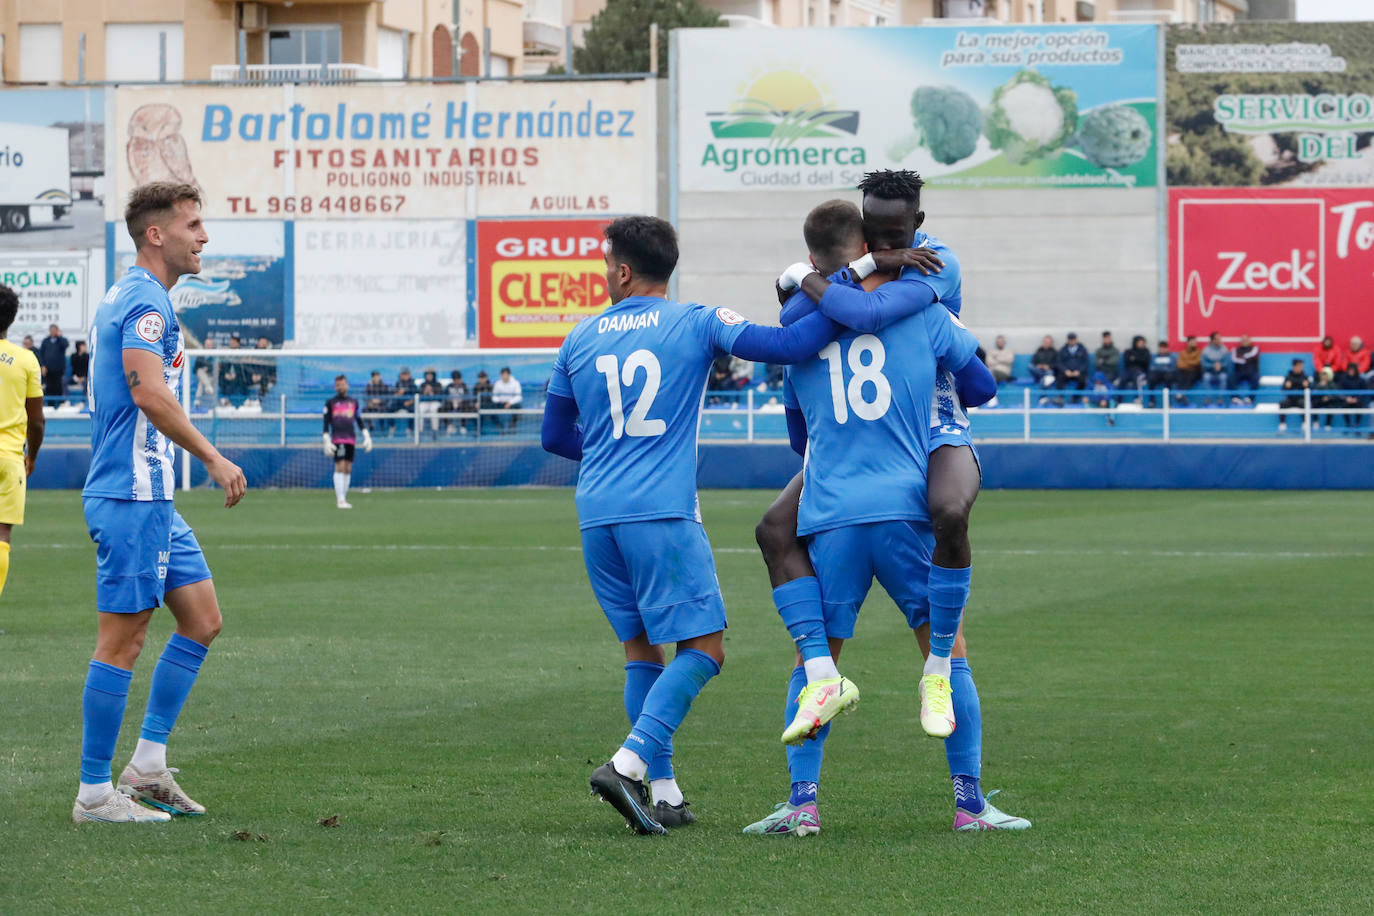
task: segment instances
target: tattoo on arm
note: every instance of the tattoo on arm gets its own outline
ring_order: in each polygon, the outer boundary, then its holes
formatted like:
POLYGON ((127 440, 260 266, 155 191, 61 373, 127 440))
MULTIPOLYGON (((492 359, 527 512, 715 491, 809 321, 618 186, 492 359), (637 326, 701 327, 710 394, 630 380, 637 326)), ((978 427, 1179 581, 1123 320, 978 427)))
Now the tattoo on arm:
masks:
POLYGON ((141 384, 136 370, 130 370, 127 375, 128 386, 131 390, 137 387, 141 384))

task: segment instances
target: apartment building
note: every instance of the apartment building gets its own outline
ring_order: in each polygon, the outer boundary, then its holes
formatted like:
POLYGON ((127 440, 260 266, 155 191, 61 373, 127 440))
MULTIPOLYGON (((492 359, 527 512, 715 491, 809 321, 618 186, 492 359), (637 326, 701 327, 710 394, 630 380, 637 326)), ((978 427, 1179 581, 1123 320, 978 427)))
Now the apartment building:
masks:
MULTIPOLYGON (((1231 22, 1248 18, 1250 0, 904 0, 902 20, 903 24, 917 24, 932 19, 983 19, 1011 24, 1049 24, 1087 22, 1150 23, 1231 22)), ((1286 18, 1292 18, 1291 8, 1286 18)))
POLYGON ((0 70, 6 83, 101 81, 248 79, 281 80, 309 71, 329 73, 335 79, 450 76, 456 61, 461 74, 519 75, 523 61, 522 0, 137 0, 0 0, 0 70))
MULTIPOLYGON (((569 45, 579 43, 593 16, 605 8, 604 0, 109 0, 0 0, 0 74, 6 84, 93 81, 333 79, 436 77, 535 74, 566 65, 569 45)), ((1011 23, 1134 22, 1230 22, 1262 10, 1265 16, 1292 18, 1292 0, 702 0, 733 27, 877 27, 956 19, 1011 23)))

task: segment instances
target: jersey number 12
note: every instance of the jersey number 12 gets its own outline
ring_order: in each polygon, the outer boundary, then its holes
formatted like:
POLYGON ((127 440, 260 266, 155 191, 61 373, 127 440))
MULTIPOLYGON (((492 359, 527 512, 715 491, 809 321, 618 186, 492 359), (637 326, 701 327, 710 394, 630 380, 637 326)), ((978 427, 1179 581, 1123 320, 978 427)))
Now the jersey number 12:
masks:
POLYGON ((638 437, 655 437, 665 434, 666 422, 661 419, 648 419, 647 415, 658 392, 662 378, 660 362, 650 350, 638 349, 629 354, 622 367, 614 353, 598 357, 595 363, 596 370, 605 376, 612 420, 612 438, 618 440, 623 436, 638 437), (621 386, 632 386, 641 367, 645 374, 644 386, 627 419, 624 414, 621 386))
POLYGON ((847 422, 850 408, 862 420, 871 421, 878 420, 886 414, 891 404, 891 385, 881 371, 885 362, 885 349, 881 339, 871 334, 863 334, 850 341, 847 362, 852 375, 846 387, 843 378, 844 374, 841 341, 832 341, 819 352, 819 357, 827 362, 835 419, 840 425, 847 422), (874 400, 866 400, 866 384, 872 384, 874 400), (865 353, 869 359, 864 362, 865 353))

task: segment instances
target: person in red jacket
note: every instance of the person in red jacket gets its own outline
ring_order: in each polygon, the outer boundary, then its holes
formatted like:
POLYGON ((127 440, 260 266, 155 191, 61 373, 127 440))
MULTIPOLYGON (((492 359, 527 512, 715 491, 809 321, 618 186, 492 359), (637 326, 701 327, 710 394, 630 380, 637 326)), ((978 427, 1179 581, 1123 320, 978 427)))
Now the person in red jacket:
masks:
POLYGON ((1347 367, 1351 364, 1355 365, 1360 376, 1367 384, 1371 379, 1371 351, 1364 347, 1362 339, 1358 336, 1352 336, 1350 343, 1350 348, 1347 354, 1347 367))
POLYGON ((1345 353, 1334 344, 1334 339, 1328 335, 1323 338, 1320 346, 1313 352, 1314 374, 1319 375, 1323 368, 1330 367, 1334 372, 1343 370, 1346 360, 1345 353))

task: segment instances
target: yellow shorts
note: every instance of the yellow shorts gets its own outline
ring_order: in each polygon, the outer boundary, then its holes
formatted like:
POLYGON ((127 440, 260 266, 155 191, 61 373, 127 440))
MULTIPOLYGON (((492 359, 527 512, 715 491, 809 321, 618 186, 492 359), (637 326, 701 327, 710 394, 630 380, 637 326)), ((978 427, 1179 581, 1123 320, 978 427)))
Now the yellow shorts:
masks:
POLYGON ((26 496, 26 480, 23 459, 16 460, 7 457, 0 459, 0 524, 23 525, 26 496))

